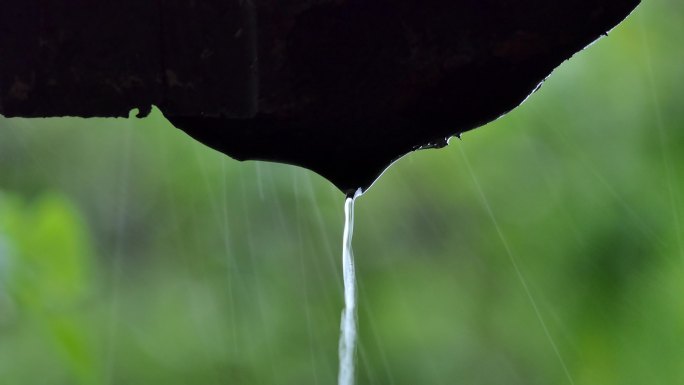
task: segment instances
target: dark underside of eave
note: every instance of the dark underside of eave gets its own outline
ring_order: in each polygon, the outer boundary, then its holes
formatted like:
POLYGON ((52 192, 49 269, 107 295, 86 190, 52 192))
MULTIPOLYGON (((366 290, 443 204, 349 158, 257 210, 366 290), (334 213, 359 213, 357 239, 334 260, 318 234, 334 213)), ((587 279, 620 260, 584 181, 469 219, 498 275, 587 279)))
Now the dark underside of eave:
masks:
POLYGON ((217 1, 119 1, 114 4, 97 1, 1 0, 3 12, 0 16, 0 113, 8 117, 93 116, 126 116, 135 107, 146 113, 155 104, 173 124, 195 138, 235 158, 268 160, 300 165, 321 174, 343 191, 367 188, 392 161, 413 149, 443 146, 447 138, 489 122, 520 104, 556 66, 618 24, 638 5, 639 0, 516 0, 469 0, 465 1, 401 0, 300 1, 295 0, 217 1))

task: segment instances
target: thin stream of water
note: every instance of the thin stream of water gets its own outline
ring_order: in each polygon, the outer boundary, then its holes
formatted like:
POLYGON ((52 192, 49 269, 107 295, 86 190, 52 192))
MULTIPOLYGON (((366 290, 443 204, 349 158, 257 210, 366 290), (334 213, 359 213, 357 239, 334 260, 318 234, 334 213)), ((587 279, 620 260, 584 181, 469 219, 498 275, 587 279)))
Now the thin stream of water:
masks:
POLYGON ((359 188, 353 195, 347 196, 344 206, 345 218, 345 222, 343 234, 343 247, 342 258, 345 306, 342 312, 340 329, 341 331, 339 343, 339 364, 338 385, 353 385, 355 376, 354 364, 357 339, 356 283, 353 252, 352 247, 352 239, 354 223, 354 203, 356 198, 363 192, 359 188))

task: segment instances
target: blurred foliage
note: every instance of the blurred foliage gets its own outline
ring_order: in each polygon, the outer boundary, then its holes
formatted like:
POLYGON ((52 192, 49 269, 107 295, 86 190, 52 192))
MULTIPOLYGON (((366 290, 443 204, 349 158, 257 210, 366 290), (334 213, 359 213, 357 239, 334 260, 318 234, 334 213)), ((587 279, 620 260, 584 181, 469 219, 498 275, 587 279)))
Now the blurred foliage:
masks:
MULTIPOLYGON (((28 363, 44 354, 55 365, 68 371, 74 383, 93 383, 96 378, 94 374, 95 366, 91 354, 92 349, 88 324, 80 316, 80 307, 86 303, 91 293, 91 256, 88 235, 84 225, 70 204, 58 196, 46 194, 30 205, 15 196, 0 195, 0 286, 2 297, 0 297, 0 324, 4 330, 15 330, 9 341, 16 340, 16 344, 3 344, 0 350, 1 368, 11 373, 26 371, 14 360, 23 359, 28 363), (24 344, 32 339, 34 344, 24 344)), ((15 378, 8 374, 3 378, 15 378)), ((18 380, 24 376, 19 373, 18 380)))
MULTIPOLYGON (((400 159, 356 204, 355 252, 360 289, 359 384, 675 384, 684 382, 684 211, 684 109, 680 108, 684 89, 683 4, 673 0, 645 2, 624 24, 559 68, 524 105, 494 123, 464 135, 444 149, 419 151, 400 159)), ((233 161, 190 140, 156 112, 146 119, 0 119, 0 384, 333 384, 336 378, 339 317, 342 305, 340 264, 343 196, 326 181, 305 170, 277 164, 233 161)))

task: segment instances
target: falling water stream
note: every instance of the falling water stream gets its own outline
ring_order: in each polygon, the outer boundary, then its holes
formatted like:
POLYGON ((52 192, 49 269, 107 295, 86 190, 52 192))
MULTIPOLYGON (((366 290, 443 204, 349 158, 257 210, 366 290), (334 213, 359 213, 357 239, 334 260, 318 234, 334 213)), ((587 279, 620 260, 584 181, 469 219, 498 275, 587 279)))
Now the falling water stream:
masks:
POLYGON ((343 248, 342 257, 344 292, 344 300, 345 304, 341 318, 339 348, 339 364, 338 385, 354 385, 354 360, 356 347, 357 331, 356 290, 356 281, 352 245, 352 241, 354 222, 354 203, 356 198, 362 194, 362 190, 358 189, 353 193, 347 196, 344 204, 345 220, 343 235, 343 248))

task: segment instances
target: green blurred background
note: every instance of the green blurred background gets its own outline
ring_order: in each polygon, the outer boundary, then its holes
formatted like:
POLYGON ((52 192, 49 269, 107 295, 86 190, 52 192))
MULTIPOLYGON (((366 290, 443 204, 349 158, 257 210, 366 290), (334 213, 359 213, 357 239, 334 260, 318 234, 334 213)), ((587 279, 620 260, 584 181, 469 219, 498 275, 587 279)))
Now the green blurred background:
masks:
MULTIPOLYGON (((359 384, 684 384, 684 88, 684 3, 678 0, 647 0, 624 24, 556 70, 541 90, 508 116, 453 141, 446 149, 421 151, 402 158, 357 202, 355 240, 360 302, 359 384)), ((335 384, 339 319, 342 304, 340 259, 344 197, 326 181, 305 169, 268 163, 236 162, 189 139, 155 111, 148 119, 0 119, 0 384, 335 384)))

